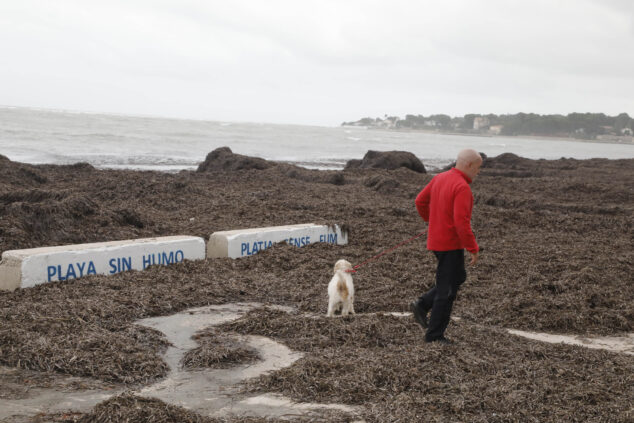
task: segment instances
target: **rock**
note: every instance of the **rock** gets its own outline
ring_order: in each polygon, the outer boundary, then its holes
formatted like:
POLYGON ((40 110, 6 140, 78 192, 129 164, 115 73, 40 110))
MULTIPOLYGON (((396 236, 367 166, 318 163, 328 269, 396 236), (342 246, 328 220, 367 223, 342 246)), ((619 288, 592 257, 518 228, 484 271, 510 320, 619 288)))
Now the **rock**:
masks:
POLYGON ((513 153, 504 153, 495 157, 487 158, 484 162, 482 168, 514 168, 521 165, 528 166, 536 164, 534 160, 524 158, 517 155, 513 153))
POLYGON ((222 171, 232 171, 253 169, 262 170, 274 166, 274 164, 261 158, 251 157, 232 153, 231 149, 227 147, 220 147, 209 153, 204 161, 197 167, 197 172, 222 171))
POLYGON ((404 167, 419 173, 426 173, 426 170, 422 162, 412 153, 403 151, 395 151, 381 152, 369 150, 362 160, 349 160, 344 169, 365 168, 396 169, 400 167, 404 167))

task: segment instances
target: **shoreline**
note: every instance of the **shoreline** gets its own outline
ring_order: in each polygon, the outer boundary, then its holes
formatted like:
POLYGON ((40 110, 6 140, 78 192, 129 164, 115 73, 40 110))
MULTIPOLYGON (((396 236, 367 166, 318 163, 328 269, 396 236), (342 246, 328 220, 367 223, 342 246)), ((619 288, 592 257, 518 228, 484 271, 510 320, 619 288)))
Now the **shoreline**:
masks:
MULTIPOLYGON (((132 171, 140 173, 149 172, 153 172, 177 175, 183 172, 189 172, 196 173, 198 165, 203 161, 197 162, 187 166, 177 165, 172 168, 164 165, 145 165, 133 164, 135 165, 107 164, 98 165, 87 162, 81 161, 70 163, 55 163, 31 162, 14 160, 7 157, 12 163, 31 166, 73 166, 81 163, 85 163, 100 171, 132 171)), ((344 172, 347 161, 354 160, 350 158, 339 167, 329 166, 325 167, 313 166, 308 161, 269 160, 270 162, 282 165, 291 165, 309 171, 332 172, 344 172)), ((561 160, 562 158, 579 161, 606 160, 612 162, 623 160, 634 160, 634 157, 609 158, 603 157, 576 158, 572 157, 544 158, 531 158, 523 156, 511 152, 507 152, 492 156, 487 156, 490 160, 504 154, 515 154, 518 158, 530 161, 538 161, 555 162, 561 160)), ((455 159, 448 158, 444 159, 420 159, 429 173, 436 173, 455 161, 455 159)), ((321 163, 316 161, 316 164, 321 163)))
POLYGON ((459 132, 448 132, 431 130, 415 129, 398 129, 364 126, 342 125, 341 128, 364 128, 367 130, 376 130, 390 132, 415 133, 421 133, 437 135, 451 135, 471 137, 494 138, 521 139, 525 139, 549 141, 557 141, 578 142, 604 144, 630 145, 634 146, 634 137, 630 136, 628 141, 626 136, 624 141, 616 140, 606 140, 592 139, 594 140, 570 137, 549 136, 537 135, 510 135, 488 134, 475 134, 459 132))

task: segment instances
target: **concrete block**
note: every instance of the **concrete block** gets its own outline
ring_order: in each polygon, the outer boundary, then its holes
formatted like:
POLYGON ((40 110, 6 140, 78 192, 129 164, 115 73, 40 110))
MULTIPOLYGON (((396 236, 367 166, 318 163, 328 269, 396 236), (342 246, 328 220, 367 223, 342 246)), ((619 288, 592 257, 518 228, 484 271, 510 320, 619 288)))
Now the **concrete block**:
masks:
POLYGON ((238 258, 252 255, 269 247, 276 243, 285 241, 292 245, 300 247, 318 242, 325 242, 340 245, 348 244, 348 233, 338 225, 318 225, 310 223, 293 225, 236 230, 216 232, 211 235, 207 247, 207 258, 225 257, 238 258))
POLYGON ((113 274, 128 270, 142 270, 151 265, 166 265, 187 260, 205 259, 205 242, 203 238, 188 236, 169 236, 165 237, 60 246, 4 251, 0 263, 0 290, 13 290, 20 287, 24 288, 47 282, 71 279, 94 274, 105 275, 113 274))

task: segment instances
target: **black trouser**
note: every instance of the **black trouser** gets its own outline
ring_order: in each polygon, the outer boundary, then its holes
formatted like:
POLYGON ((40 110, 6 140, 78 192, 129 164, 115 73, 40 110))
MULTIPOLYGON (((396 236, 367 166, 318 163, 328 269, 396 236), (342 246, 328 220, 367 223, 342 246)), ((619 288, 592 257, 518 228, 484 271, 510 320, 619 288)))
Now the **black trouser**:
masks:
POLYGON ((466 279, 466 272, 464 264, 464 250, 441 251, 434 251, 438 261, 436 273, 436 285, 418 299, 418 306, 422 308, 424 312, 431 311, 428 327, 425 337, 426 341, 432 341, 443 337, 446 328, 449 323, 452 307, 458 290, 460 286, 466 279))

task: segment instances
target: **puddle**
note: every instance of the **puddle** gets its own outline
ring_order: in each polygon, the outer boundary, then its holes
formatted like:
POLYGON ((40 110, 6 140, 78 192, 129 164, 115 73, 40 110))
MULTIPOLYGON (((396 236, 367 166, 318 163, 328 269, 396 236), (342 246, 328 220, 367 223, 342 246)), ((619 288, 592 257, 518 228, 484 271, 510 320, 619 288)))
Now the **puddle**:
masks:
MULTIPOLYGON (((238 384, 244 380, 289 366, 302 357, 300 353, 294 352, 285 346, 268 338, 259 336, 239 336, 244 343, 258 352, 260 359, 255 363, 240 365, 225 369, 183 370, 179 365, 182 357, 190 350, 199 346, 191 337, 198 331, 238 319, 248 311, 261 305, 244 303, 209 306, 191 309, 174 315, 144 319, 134 323, 162 331, 172 345, 168 348, 163 357, 170 369, 166 379, 133 392, 136 395, 161 399, 167 403, 184 407, 206 416, 218 417, 226 415, 280 417, 286 415, 308 414, 323 409, 332 409, 354 413, 354 408, 343 405, 329 404, 296 403, 282 396, 269 394, 254 396, 239 394, 238 384)), ((0 412, 0 419, 16 416, 33 415, 41 413, 57 413, 69 410, 80 412, 88 412, 97 404, 124 391, 123 389, 106 391, 98 390, 67 392, 51 389, 32 389, 27 398, 15 400, 4 400, 0 412)), ((275 307, 286 311, 290 309, 275 307)))

